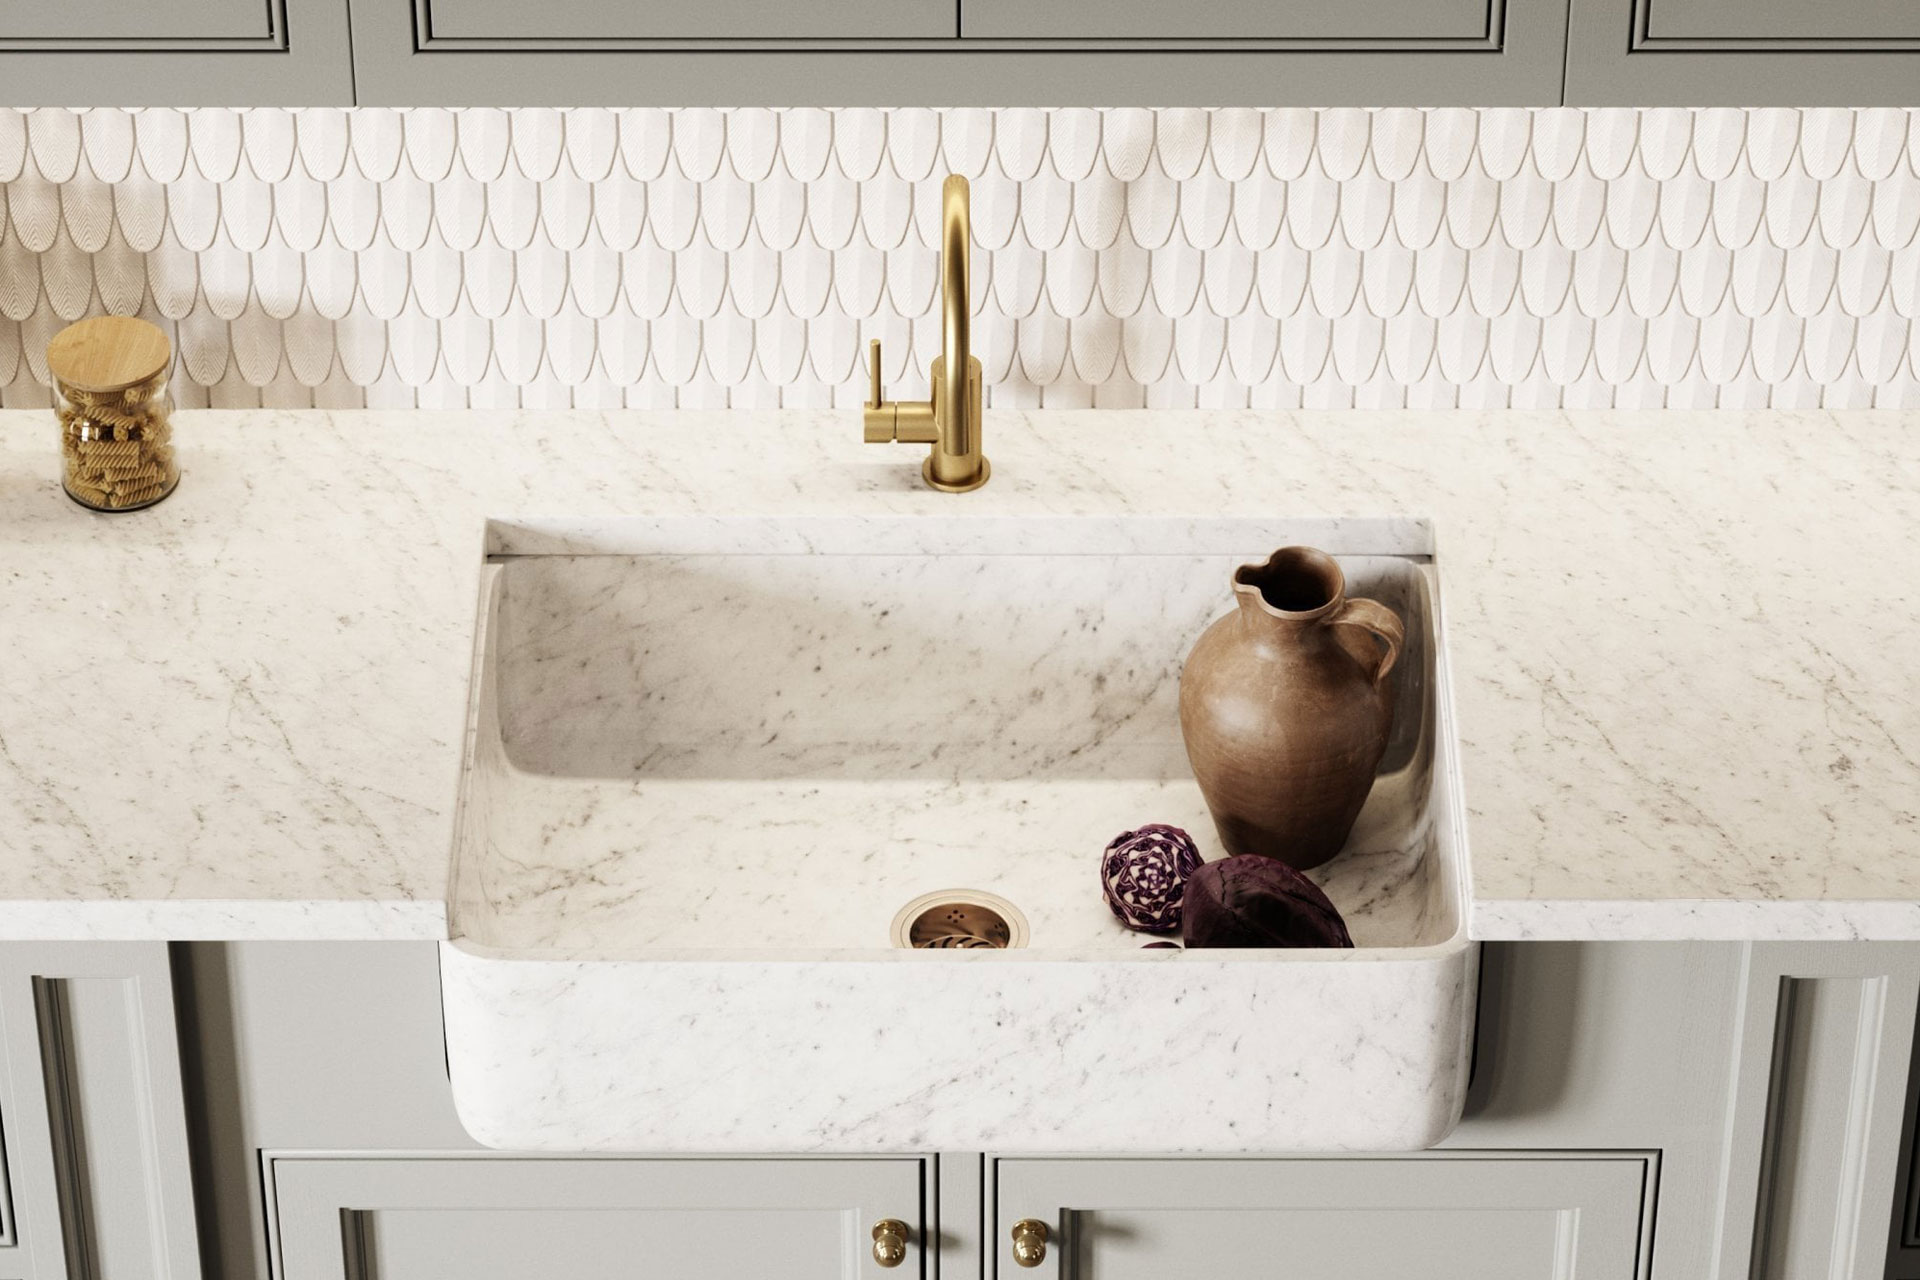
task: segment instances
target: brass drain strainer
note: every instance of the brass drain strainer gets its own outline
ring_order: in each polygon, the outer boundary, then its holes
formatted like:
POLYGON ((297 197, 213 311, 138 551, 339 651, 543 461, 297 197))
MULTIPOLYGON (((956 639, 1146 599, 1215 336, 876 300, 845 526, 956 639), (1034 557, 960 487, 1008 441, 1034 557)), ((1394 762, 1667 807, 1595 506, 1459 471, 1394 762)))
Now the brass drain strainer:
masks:
POLYGON ((893 946, 917 949, 1003 949, 1024 947, 1028 939, 1028 926, 1023 914, 1010 902, 996 895, 970 890, 947 890, 926 894, 908 903, 896 916, 891 927, 893 946))

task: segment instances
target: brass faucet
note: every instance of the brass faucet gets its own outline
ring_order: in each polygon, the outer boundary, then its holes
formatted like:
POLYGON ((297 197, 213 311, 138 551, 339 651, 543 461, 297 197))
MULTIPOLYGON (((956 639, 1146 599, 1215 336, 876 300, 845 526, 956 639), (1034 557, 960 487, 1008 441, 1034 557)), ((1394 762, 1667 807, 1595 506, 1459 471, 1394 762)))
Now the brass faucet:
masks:
POLYGON ((948 175, 943 187, 942 248, 942 310, 943 355, 931 363, 931 398, 926 401, 887 401, 883 399, 880 340, 874 339, 869 346, 870 399, 864 409, 864 438, 867 443, 909 442, 932 446, 921 472, 931 487, 948 492, 964 492, 985 484, 991 471, 981 444, 982 366, 969 352, 969 284, 970 226, 969 183, 959 175, 948 175), (948 370, 964 370, 964 377, 948 377, 948 370))

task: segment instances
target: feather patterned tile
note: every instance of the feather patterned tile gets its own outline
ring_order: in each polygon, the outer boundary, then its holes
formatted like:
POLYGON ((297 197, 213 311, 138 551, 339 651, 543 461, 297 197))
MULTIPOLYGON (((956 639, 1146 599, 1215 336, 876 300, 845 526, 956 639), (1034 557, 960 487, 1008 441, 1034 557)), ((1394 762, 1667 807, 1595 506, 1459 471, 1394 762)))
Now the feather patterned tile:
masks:
POLYGON ((937 351, 939 175, 957 170, 974 182, 976 332, 994 403, 1064 407, 1920 406, 1920 110, 914 110, 0 110, 0 406, 46 405, 44 341, 73 317, 103 311, 149 315, 176 336, 183 403, 286 406, 818 406, 858 402, 867 337, 886 339, 889 380, 921 375, 937 351))

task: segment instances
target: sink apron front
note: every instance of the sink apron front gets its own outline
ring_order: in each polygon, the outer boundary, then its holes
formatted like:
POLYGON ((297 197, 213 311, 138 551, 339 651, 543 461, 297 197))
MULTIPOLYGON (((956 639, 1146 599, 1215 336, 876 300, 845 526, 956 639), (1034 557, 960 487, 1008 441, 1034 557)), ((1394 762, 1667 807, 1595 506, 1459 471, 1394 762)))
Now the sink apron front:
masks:
POLYGON ((848 961, 505 961, 475 954, 456 942, 442 944, 449 1060, 460 1117, 476 1140, 499 1149, 658 1152, 891 1152, 980 1149, 1008 1152, 1244 1152, 1414 1150, 1437 1144, 1458 1122, 1466 1085, 1478 949, 1464 943, 1443 956, 1355 962, 1222 960, 1170 953, 1144 960, 1053 960, 1002 953, 925 953, 848 961))

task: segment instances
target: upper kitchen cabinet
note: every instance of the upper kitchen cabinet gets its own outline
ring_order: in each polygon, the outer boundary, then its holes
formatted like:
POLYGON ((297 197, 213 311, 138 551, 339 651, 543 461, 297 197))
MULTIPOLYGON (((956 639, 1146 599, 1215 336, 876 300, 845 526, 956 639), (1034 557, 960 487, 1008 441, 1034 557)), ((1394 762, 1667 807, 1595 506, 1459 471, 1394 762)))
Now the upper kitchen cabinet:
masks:
POLYGON ((1765 105, 1846 106, 1920 106, 1920 4, 1912 0, 1572 0, 1565 100, 1575 106, 1616 105, 1744 106, 1765 105))
POLYGON ((1332 5, 1301 0, 1046 0, 837 0, 807 7, 764 0, 552 0, 533 6, 513 0, 351 0, 359 102, 383 105, 1120 105, 1556 105, 1561 99, 1567 8, 1558 0, 1358 0, 1332 5))
POLYGON ((160 5, 140 0, 0 0, 0 96, 13 106, 350 105, 355 99, 346 0, 173 0, 160 5))

